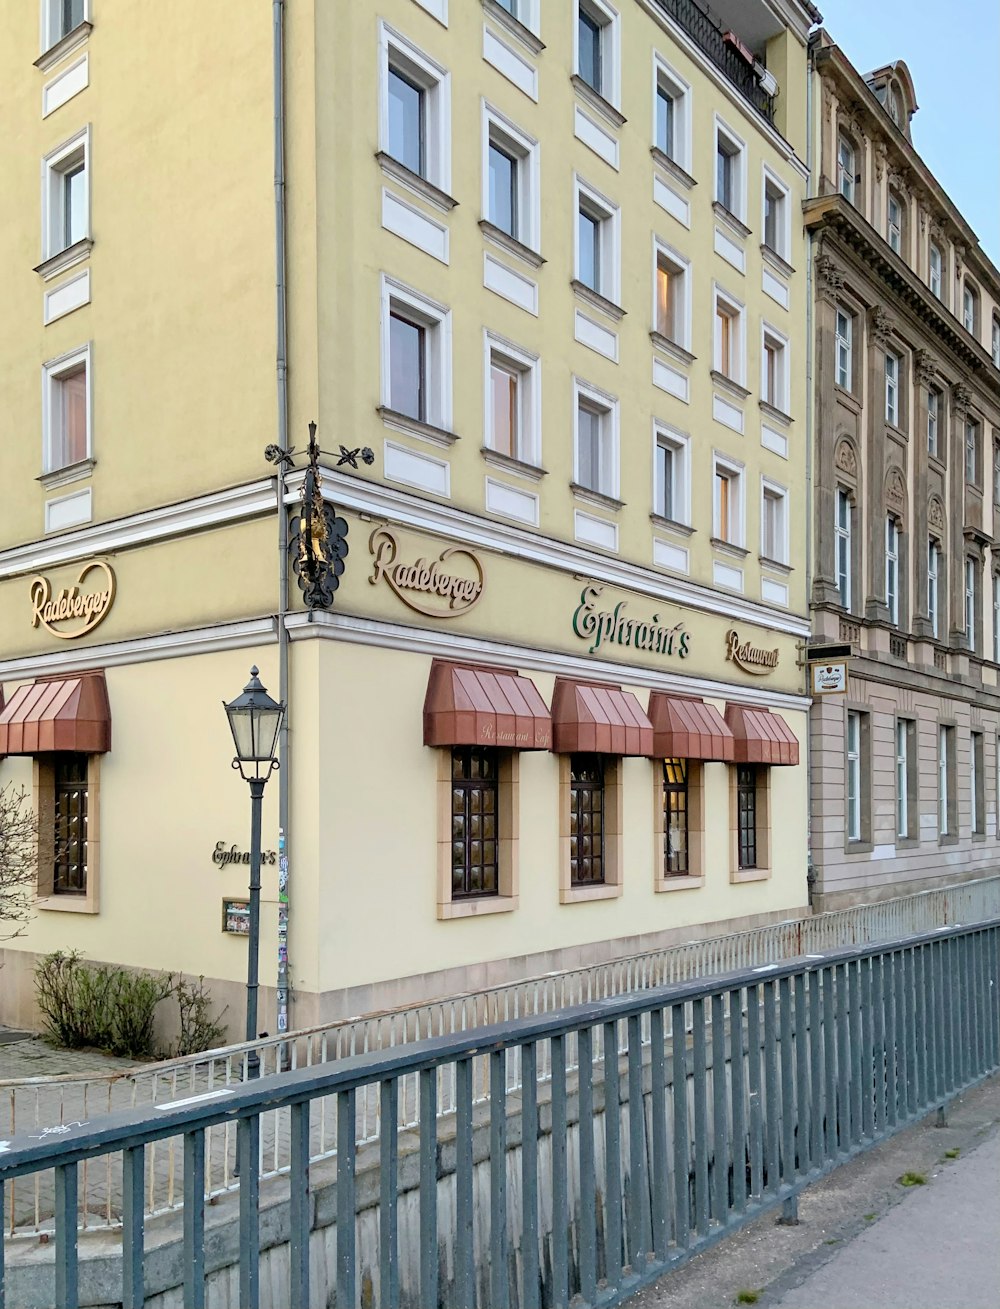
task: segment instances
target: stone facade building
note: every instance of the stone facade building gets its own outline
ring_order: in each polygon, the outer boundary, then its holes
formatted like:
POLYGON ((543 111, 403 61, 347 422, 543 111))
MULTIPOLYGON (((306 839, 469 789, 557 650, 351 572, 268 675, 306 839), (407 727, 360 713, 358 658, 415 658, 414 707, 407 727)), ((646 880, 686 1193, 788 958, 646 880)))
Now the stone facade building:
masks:
POLYGON ((913 147, 909 124, 917 106, 910 74, 901 61, 861 77, 824 30, 812 37, 814 140, 813 196, 804 207, 814 276, 813 642, 852 646, 848 695, 816 699, 811 714, 812 855, 817 909, 896 895, 994 871, 1000 861, 1000 693, 997 662, 1000 657, 1000 276, 967 223, 913 147))

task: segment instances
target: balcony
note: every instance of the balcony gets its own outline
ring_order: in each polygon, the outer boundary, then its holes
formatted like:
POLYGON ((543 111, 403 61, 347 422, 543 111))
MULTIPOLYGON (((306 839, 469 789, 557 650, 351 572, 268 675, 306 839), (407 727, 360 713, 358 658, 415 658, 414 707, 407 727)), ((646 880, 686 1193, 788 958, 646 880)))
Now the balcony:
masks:
POLYGON ((693 0, 654 0, 656 6, 677 23, 712 62, 768 122, 773 122, 775 96, 767 94, 762 86, 754 69, 733 46, 724 39, 723 29, 693 0))

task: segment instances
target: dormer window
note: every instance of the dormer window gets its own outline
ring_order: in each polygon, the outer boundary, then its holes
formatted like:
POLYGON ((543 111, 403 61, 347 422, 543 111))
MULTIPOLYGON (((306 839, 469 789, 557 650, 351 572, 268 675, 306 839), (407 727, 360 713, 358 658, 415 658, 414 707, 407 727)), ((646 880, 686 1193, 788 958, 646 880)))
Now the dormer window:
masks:
POLYGON ((855 204, 855 186, 856 182, 855 159, 855 149, 847 137, 840 136, 838 146, 838 190, 850 203, 855 204))

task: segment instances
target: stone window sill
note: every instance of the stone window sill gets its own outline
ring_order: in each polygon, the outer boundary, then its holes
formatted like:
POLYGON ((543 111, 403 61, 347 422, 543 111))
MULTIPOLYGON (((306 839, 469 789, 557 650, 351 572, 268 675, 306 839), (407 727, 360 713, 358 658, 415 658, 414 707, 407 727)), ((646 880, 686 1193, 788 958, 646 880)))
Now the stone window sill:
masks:
POLYGON ((547 261, 535 250, 486 219, 480 219, 479 226, 485 238, 502 249, 520 259, 534 269, 540 269, 547 261))
POLYGON ((669 175, 686 189, 690 189, 697 185, 696 179, 674 160, 654 144, 649 150, 655 163, 665 170, 669 175))
POLYGON ((485 14, 493 19, 521 42, 528 52, 534 55, 538 55, 545 49, 545 45, 534 32, 522 23, 495 0, 481 0, 485 14))
POLYGON ((386 152, 378 151, 375 157, 386 175, 396 180, 429 202, 444 213, 450 213, 458 204, 457 200, 386 152))
POLYGON ((713 548, 720 553, 728 555, 741 560, 749 556, 749 550, 717 537, 713 537, 709 540, 713 548))
POLYGON ((713 213, 717 219, 730 229, 731 233, 739 239, 744 240, 751 235, 751 229, 747 226, 734 214, 717 200, 713 204, 713 213))
POLYGON ((664 893, 699 889, 705 886, 705 876, 685 875, 676 875, 667 877, 655 877, 654 889, 656 893, 664 893))
POLYGON ((684 366, 688 366, 696 362, 696 356, 692 353, 660 332, 653 330, 650 334, 650 339, 654 347, 684 366))
POLYGON ((85 20, 80 23, 43 53, 34 62, 34 66, 45 73, 63 59, 85 44, 92 30, 92 23, 85 20))
POLYGON ((458 434, 412 417, 384 406, 379 406, 376 411, 386 426, 440 447, 448 448, 452 446, 460 439, 458 434))
POLYGON ((677 521, 655 513, 650 513, 650 520, 655 527, 689 537, 693 535, 696 530, 693 526, 677 521))
POLYGON ((482 457, 486 463, 527 479, 531 481, 537 482, 547 475, 548 470, 492 449, 484 445, 481 449, 482 457))
POLYGON ((624 126, 627 120, 615 106, 581 77, 574 73, 571 77, 572 84, 577 94, 584 103, 601 115, 610 126, 617 130, 624 126))
POLYGON ((787 426, 794 422, 794 418, 786 412, 761 399, 759 402, 759 407, 764 414, 781 425, 787 426))
POLYGON ((87 259, 91 253, 93 242, 90 237, 86 237, 45 259, 32 270, 38 274, 47 282, 87 259))
POLYGON ((465 900, 455 900, 437 905, 437 916, 440 921, 483 916, 514 911, 518 908, 519 896, 483 896, 485 897, 465 900))
POLYGON ((761 244, 760 249, 763 260, 775 270, 787 278, 793 276, 796 270, 781 255, 765 244, 761 244))
POLYGON ((771 870, 767 868, 741 868, 730 871, 730 883, 735 884, 764 881, 771 879, 771 870))
POLYGON ((89 914, 96 914, 100 911, 97 902, 87 895, 50 895, 37 897, 34 902, 34 906, 37 910, 89 914))
POLYGON ((594 290, 578 279, 573 279, 570 284, 577 296, 603 312, 616 321, 620 321, 625 315, 626 311, 620 306, 599 292, 594 290))
POLYGON ((623 887, 619 884, 601 884, 593 886, 572 886, 560 889, 560 903, 565 904, 611 899, 621 897, 623 887))
POLYGON ((750 395, 750 391, 717 369, 713 369, 710 374, 713 384, 732 398, 744 402, 750 395))
POLYGON ((42 474, 35 479, 48 491, 86 478, 91 475, 96 463, 92 457, 42 474))
POLYGON ((592 489, 576 483, 571 483, 570 488, 575 497, 595 506, 616 512, 625 507, 625 502, 592 489))

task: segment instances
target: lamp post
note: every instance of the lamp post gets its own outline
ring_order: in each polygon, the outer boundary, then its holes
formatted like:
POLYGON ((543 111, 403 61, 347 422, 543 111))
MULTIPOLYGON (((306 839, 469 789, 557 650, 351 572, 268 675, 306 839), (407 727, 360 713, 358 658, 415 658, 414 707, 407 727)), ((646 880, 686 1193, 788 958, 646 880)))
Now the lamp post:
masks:
MULTIPOLYGON (((250 679, 240 696, 228 703, 224 703, 236 751, 232 765, 249 784, 251 796, 251 840, 250 855, 248 965, 247 969, 246 1042, 256 1042, 260 914, 261 815, 264 788, 273 770, 278 767, 277 742, 285 706, 274 701, 259 680, 258 669, 253 666, 250 679)), ((253 1047, 248 1057, 247 1078, 259 1076, 259 1056, 253 1047)))

